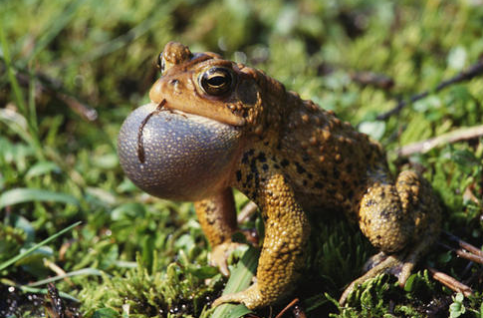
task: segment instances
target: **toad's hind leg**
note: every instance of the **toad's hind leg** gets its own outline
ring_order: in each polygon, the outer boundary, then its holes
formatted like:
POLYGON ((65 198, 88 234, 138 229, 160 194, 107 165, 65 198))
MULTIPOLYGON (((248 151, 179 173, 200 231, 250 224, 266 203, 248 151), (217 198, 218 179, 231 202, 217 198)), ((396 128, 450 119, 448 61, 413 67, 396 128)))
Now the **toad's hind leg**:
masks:
POLYGON ((441 217, 441 209, 429 183, 413 171, 404 171, 399 176, 395 185, 379 180, 371 185, 361 201, 359 213, 359 221, 361 230, 374 246, 382 252, 383 257, 376 257, 371 260, 370 270, 350 285, 344 292, 340 300, 342 304, 354 287, 381 273, 390 273, 397 276, 400 284, 404 286, 416 263, 421 257, 433 244, 439 236, 441 217))

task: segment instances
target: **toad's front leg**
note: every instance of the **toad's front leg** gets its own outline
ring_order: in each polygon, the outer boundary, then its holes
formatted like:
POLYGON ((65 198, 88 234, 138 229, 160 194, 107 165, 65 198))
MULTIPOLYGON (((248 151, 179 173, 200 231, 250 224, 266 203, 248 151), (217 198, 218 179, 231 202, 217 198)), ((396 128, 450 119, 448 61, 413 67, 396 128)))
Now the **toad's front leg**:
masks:
POLYGON ((304 265, 305 255, 304 253, 310 230, 308 220, 303 210, 295 200, 292 189, 281 174, 276 174, 266 178, 265 181, 261 181, 257 191, 252 199, 256 202, 262 212, 265 228, 265 236, 257 270, 257 282, 244 291, 222 296, 215 301, 213 305, 218 307, 221 303, 234 302, 243 303, 250 309, 262 307, 275 303, 292 291, 304 265))
POLYGON ((223 275, 228 276, 229 272, 227 264, 227 259, 231 253, 240 243, 232 242, 231 238, 234 233, 238 230, 237 225, 235 205, 232 190, 231 188, 227 188, 206 199, 195 202, 195 209, 201 226, 211 246, 210 260, 210 264, 219 268, 223 275))

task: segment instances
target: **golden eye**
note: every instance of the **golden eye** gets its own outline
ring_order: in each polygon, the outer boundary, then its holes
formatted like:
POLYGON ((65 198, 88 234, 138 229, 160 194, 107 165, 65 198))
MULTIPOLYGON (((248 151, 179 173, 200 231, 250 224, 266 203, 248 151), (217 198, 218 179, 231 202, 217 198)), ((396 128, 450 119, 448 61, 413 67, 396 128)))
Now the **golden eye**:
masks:
POLYGON ((206 93, 210 95, 219 96, 224 94, 228 92, 232 87, 233 78, 232 73, 229 69, 218 67, 213 67, 207 71, 202 74, 199 79, 200 84, 202 88, 206 93))

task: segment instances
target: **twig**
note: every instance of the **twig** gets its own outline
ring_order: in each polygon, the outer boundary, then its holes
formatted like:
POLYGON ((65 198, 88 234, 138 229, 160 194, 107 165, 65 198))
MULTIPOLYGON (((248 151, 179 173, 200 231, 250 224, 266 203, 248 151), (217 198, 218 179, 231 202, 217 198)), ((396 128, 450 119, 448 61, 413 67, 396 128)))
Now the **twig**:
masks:
POLYGON ((472 289, 466 285, 462 283, 450 276, 433 268, 428 266, 427 268, 433 279, 437 280, 438 281, 452 290, 457 292, 461 292, 466 297, 470 296, 472 293, 472 289))
MULTIPOLYGON (((81 102, 75 97, 65 92, 64 91, 62 83, 39 72, 35 72, 33 76, 37 82, 37 87, 42 91, 52 94, 69 106, 72 110, 83 118, 88 121, 95 121, 98 115, 96 110, 87 104, 81 102)), ((29 87, 30 76, 27 70, 15 68, 17 72, 16 77, 18 81, 23 87, 29 87)), ((0 56, 0 71, 2 65, 4 62, 0 56)))
POLYGON ((58 275, 61 276, 59 275, 65 276, 65 281, 71 286, 73 286, 74 285, 70 278, 68 277, 66 272, 63 269, 53 262, 45 258, 43 260, 45 266, 50 269, 58 275))
POLYGON ((465 249, 458 249, 457 251, 456 249, 456 254, 460 257, 461 257, 476 263, 483 264, 483 257, 474 254, 464 250, 465 249))
MULTIPOLYGON (((62 92, 62 84, 40 73, 35 73, 34 78, 38 81, 38 85, 41 90, 48 92, 56 96, 60 100, 69 106, 72 110, 83 118, 88 121, 92 121, 96 120, 98 115, 96 110, 86 104, 81 102, 75 97, 66 93, 62 92)), ((24 86, 28 86, 28 83, 30 79, 28 75, 21 70, 16 70, 18 71, 17 76, 18 81, 24 86)))
POLYGON ((298 298, 294 298, 283 310, 279 312, 275 318, 280 318, 291 308, 296 305, 299 301, 299 299, 298 298))
POLYGON ((443 233, 448 236, 448 238, 457 243, 458 243, 459 246, 468 251, 483 258, 483 251, 476 247, 464 241, 458 237, 449 232, 445 231, 443 233))
POLYGON ((453 77, 448 80, 442 82, 432 91, 428 90, 422 93, 417 94, 412 96, 409 100, 403 100, 398 103, 394 108, 382 114, 377 117, 378 120, 384 120, 395 114, 399 113, 403 108, 409 104, 413 103, 428 96, 432 92, 437 92, 451 85, 461 82, 470 80, 475 77, 483 74, 483 59, 467 69, 461 72, 457 75, 453 77))
POLYGON ((448 133, 423 141, 410 144, 399 148, 396 152, 399 156, 409 156, 415 153, 425 153, 434 148, 442 145, 475 138, 483 136, 483 125, 472 127, 467 127, 452 131, 448 133))
POLYGON ((383 74, 374 73, 372 72, 363 71, 361 72, 355 72, 350 75, 352 80, 357 83, 363 86, 369 85, 375 87, 385 90, 391 89, 394 85, 394 80, 390 77, 383 74))
POLYGON ((458 248, 460 249, 453 248, 443 243, 440 242, 437 244, 449 250, 454 252, 456 255, 460 257, 476 263, 483 264, 483 257, 478 253, 474 253, 464 248, 458 248))
POLYGON ((257 211, 258 207, 253 201, 250 201, 244 206, 238 215, 237 220, 237 221, 239 224, 245 222, 249 220, 253 214, 257 211))

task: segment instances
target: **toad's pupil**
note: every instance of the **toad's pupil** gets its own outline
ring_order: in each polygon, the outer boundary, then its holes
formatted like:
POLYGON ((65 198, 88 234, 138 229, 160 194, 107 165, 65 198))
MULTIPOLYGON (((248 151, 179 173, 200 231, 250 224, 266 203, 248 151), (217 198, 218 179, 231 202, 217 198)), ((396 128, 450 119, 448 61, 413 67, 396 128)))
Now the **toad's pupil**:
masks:
POLYGON ((208 79, 208 83, 212 86, 219 87, 219 86, 223 86, 224 84, 228 84, 228 81, 226 77, 222 76, 215 76, 213 77, 208 79))

